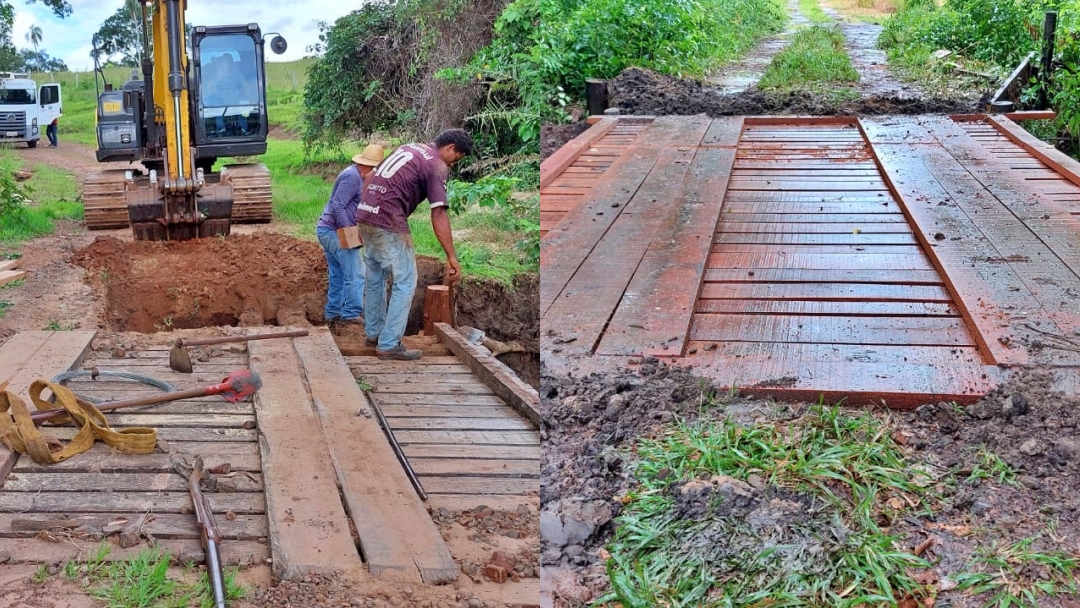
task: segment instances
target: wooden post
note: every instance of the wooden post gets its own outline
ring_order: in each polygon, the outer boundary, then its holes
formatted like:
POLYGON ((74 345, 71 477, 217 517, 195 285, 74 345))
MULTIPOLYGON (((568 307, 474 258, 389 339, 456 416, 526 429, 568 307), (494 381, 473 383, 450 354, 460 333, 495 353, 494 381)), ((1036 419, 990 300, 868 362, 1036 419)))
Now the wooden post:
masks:
POLYGON ((423 330, 425 335, 434 335, 434 323, 451 323, 451 308, 450 287, 445 285, 432 285, 427 287, 425 295, 423 318, 423 330))

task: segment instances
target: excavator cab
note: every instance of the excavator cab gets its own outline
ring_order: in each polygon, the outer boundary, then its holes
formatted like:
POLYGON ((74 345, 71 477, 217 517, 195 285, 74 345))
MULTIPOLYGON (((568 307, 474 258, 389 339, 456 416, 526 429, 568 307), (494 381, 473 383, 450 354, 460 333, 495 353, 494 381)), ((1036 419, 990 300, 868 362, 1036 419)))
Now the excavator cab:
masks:
MULTIPOLYGON (((87 176, 82 189, 87 227, 93 230, 131 226, 136 240, 180 240, 229 234, 231 222, 269 222, 271 218, 270 176, 265 166, 257 163, 229 164, 217 172, 212 171, 218 158, 255 156, 266 153, 268 132, 263 34, 257 24, 194 27, 189 46, 184 39, 184 0, 143 0, 144 21, 152 18, 153 40, 144 36, 147 59, 142 62, 142 80, 137 73, 117 91, 109 87, 99 96, 97 111, 98 161, 127 161, 130 168, 108 170, 87 176)), ((286 50, 285 40, 278 35, 268 42, 278 55, 286 50)))

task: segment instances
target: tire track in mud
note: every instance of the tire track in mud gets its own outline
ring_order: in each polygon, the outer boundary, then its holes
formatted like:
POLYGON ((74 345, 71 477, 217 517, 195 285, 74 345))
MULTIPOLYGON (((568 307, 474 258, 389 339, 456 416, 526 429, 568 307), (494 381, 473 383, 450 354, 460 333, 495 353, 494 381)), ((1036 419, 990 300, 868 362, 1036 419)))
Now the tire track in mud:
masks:
POLYGON ((763 40, 752 50, 740 59, 724 66, 720 71, 706 78, 706 82, 714 86, 720 94, 735 94, 744 92, 754 87, 761 79, 765 70, 775 55, 790 44, 796 31, 802 27, 810 25, 810 21, 799 11, 798 0, 788 0, 787 8, 790 20, 785 30, 781 33, 763 40))

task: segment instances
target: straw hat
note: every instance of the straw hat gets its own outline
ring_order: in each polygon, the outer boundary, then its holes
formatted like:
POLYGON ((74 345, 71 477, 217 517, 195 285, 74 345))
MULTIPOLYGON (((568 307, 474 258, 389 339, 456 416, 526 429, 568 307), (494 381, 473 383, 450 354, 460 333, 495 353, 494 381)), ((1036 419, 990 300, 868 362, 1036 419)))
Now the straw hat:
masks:
POLYGON ((366 147, 362 153, 355 155, 352 159, 354 163, 361 165, 373 167, 381 163, 384 158, 385 154, 383 147, 375 144, 371 144, 366 147))

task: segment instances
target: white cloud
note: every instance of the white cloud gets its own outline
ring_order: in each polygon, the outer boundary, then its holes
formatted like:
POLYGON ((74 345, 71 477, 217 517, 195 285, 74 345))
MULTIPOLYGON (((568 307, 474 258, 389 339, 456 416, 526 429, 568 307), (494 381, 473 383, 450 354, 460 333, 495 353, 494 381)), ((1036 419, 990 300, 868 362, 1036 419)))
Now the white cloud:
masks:
MULTIPOLYGON (((306 53, 306 48, 318 42, 317 20, 331 22, 357 8, 363 3, 325 0, 233 0, 227 3, 192 0, 188 3, 187 20, 193 25, 217 25, 258 23, 265 33, 275 31, 285 37, 288 43, 288 51, 279 57, 267 51, 268 61, 290 61, 302 58, 306 53)), ((72 70, 90 70, 93 66, 89 55, 92 36, 104 21, 120 7, 119 1, 105 3, 95 0, 68 0, 73 8, 72 15, 60 20, 48 9, 37 4, 23 5, 17 3, 13 41, 17 47, 27 47, 25 36, 31 24, 37 24, 42 28, 43 37, 40 48, 52 56, 61 58, 72 70)))

